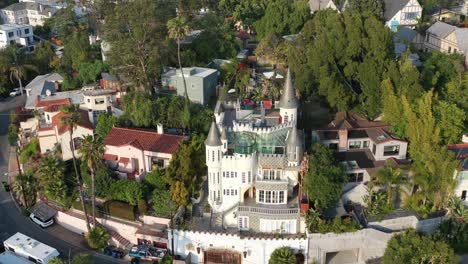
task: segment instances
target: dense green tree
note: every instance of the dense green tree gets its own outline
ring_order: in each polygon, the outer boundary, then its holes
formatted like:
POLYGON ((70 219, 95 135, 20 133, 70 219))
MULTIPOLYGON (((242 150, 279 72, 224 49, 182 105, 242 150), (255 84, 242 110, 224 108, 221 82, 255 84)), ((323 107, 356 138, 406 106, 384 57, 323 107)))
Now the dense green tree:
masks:
POLYGON ((44 74, 49 73, 51 70, 54 64, 54 62, 57 58, 54 49, 50 43, 45 42, 41 42, 35 46, 34 53, 34 60, 37 67, 38 67, 39 73, 44 74))
POLYGON ((380 84, 387 76, 389 67, 394 65, 393 42, 391 32, 376 17, 350 12, 338 13, 331 10, 326 10, 317 13, 312 20, 306 23, 298 38, 288 58, 294 73, 299 79, 296 85, 303 96, 307 97, 314 93, 326 98, 330 106, 339 110, 348 110, 358 105, 361 111, 373 119, 381 113, 381 95, 380 84))
POLYGON ((182 144, 171 160, 170 164, 166 170, 166 180, 170 186, 172 200, 181 205, 187 205, 189 198, 193 196, 200 189, 202 181, 202 177, 206 172, 206 168, 204 160, 204 147, 203 138, 194 134, 191 140, 182 144))
MULTIPOLYGON (((105 198, 110 196, 111 188, 112 184, 116 181, 114 173, 105 163, 99 163, 96 169, 96 175, 95 190, 96 196, 101 198, 105 198)), ((80 171, 83 178, 83 181, 86 186, 91 186, 91 177, 89 169, 86 163, 80 163, 80 171)), ((90 196, 91 195, 90 190, 86 190, 90 196)))
POLYGON ((15 46, 11 45, 1 51, 0 56, 0 71, 1 75, 9 76, 9 80, 16 85, 16 82, 18 82, 21 94, 23 94, 23 89, 24 89, 22 81, 26 79, 29 73, 33 72, 36 73, 39 71, 37 66, 31 62, 30 56, 22 49, 17 49, 15 46))
POLYGON ((261 40, 257 47, 255 51, 257 56, 265 58, 276 66, 278 64, 283 64, 287 62, 287 58, 290 47, 289 43, 288 43, 280 37, 273 34, 269 34, 261 40))
POLYGON ((65 180, 65 164, 57 157, 52 155, 48 155, 42 159, 41 163, 38 169, 37 174, 41 191, 49 198, 63 202, 69 194, 65 180))
POLYGON ((167 189, 167 185, 166 181, 164 177, 165 173, 164 171, 156 167, 150 172, 145 176, 145 182, 152 188, 150 189, 162 190, 167 189))
POLYGON ((468 224, 465 222, 461 222, 451 218, 441 223, 438 228, 434 235, 434 238, 444 241, 452 247, 456 253, 462 254, 466 254, 468 251, 468 224))
POLYGON ((97 122, 95 130, 96 135, 103 139, 105 139, 108 134, 117 123, 117 118, 112 115, 106 114, 100 114, 97 119, 97 122))
POLYGON ((172 217, 175 213, 177 209, 177 204, 172 200, 170 191, 166 189, 155 189, 152 194, 153 208, 157 216, 162 217, 172 217))
POLYGON ((268 5, 272 3, 275 0, 220 0, 219 5, 220 9, 228 16, 232 16, 236 21, 241 21, 243 25, 247 28, 251 28, 254 22, 262 18, 268 5))
POLYGON ((323 144, 317 143, 312 146, 308 159, 309 169, 305 178, 305 189, 309 195, 309 199, 314 202, 316 208, 324 210, 333 205, 337 202, 341 195, 343 186, 346 182, 347 178, 345 170, 341 165, 337 164, 333 155, 333 151, 327 148, 323 144))
POLYGON ((122 105, 126 115, 131 121, 134 126, 141 127, 145 127, 156 126, 158 119, 158 114, 154 108, 154 104, 152 98, 147 96, 143 93, 139 92, 130 92, 125 95, 123 101, 122 105))
POLYGON ((82 82, 84 84, 91 83, 96 81, 99 74, 103 72, 107 72, 109 70, 107 65, 101 61, 95 61, 93 62, 86 62, 80 65, 79 68, 79 78, 82 82))
POLYGON ((138 205, 138 201, 144 197, 147 191, 146 186, 139 182, 126 180, 116 180, 111 186, 108 198, 126 202, 134 206, 138 205))
POLYGON ((270 264, 295 264, 296 262, 296 257, 295 257, 293 249, 289 247, 279 247, 281 248, 276 248, 272 253, 268 262, 270 264))
POLYGON ((66 263, 73 264, 87 264, 92 262, 92 258, 90 255, 82 253, 81 253, 79 254, 78 254, 73 257, 69 263, 69 261, 65 261, 57 257, 50 260, 49 264, 68 264, 66 263))
POLYGON ((407 122, 405 118, 402 118, 404 110, 402 105, 400 101, 400 97, 396 95, 392 83, 388 78, 382 82, 382 104, 383 120, 392 125, 392 131, 401 137, 406 137, 406 132, 407 122))
POLYGON ((381 17, 383 16, 384 8, 384 2, 381 0, 349 0, 349 4, 346 8, 346 10, 350 12, 365 13, 369 13, 374 15, 377 17, 381 17))
POLYGON ((438 124, 440 131, 441 141, 445 144, 452 144, 459 143, 464 132, 468 131, 468 123, 467 117, 468 109, 462 110, 455 104, 444 101, 438 101, 435 105, 434 110, 434 114, 438 124))
POLYGON ((452 248, 444 242, 431 239, 430 237, 418 234, 414 231, 408 231, 406 232, 395 236, 388 242, 386 250, 382 259, 382 264, 405 263, 457 263, 457 259, 452 248))
POLYGON ((261 39, 268 35, 273 34, 280 36, 298 33, 302 28, 304 24, 310 17, 310 10, 308 5, 308 1, 296 0, 297 1, 279 0, 273 0, 267 7, 263 17, 254 23, 254 26, 260 40, 261 39))
POLYGON ((102 227, 93 227, 90 232, 86 235, 86 239, 90 248, 95 249, 102 249, 107 245, 110 238, 110 236, 108 232, 102 227))
POLYGON ((433 93, 430 91, 420 98, 414 108, 415 111, 404 96, 402 99, 404 110, 404 117, 408 123, 406 135, 411 144, 409 151, 413 161, 412 168, 414 175, 413 180, 417 187, 418 192, 408 199, 407 204, 413 209, 426 214, 431 211, 440 209, 447 205, 448 199, 452 194, 454 187, 453 173, 457 165, 457 161, 454 160, 454 155, 444 146, 439 145, 441 142, 440 129, 433 114, 433 93))
POLYGON ((79 71, 81 65, 88 62, 91 58, 90 46, 89 42, 88 33, 86 29, 81 28, 77 28, 77 30, 66 36, 63 40, 64 47, 63 51, 63 55, 61 61, 61 66, 64 71, 68 73, 72 71, 79 71))
POLYGON ((406 183, 406 178, 402 174, 402 170, 399 168, 394 168, 389 164, 382 168, 377 172, 376 177, 375 183, 379 186, 383 187, 386 191, 387 197, 387 204, 393 207, 397 199, 401 198, 400 197, 401 185, 406 183))
POLYGON ((8 128, 8 131, 7 138, 9 145, 12 146, 16 147, 18 145, 17 140, 18 142, 18 128, 12 123, 11 122, 8 128))
POLYGON ((96 172, 97 168, 102 162, 103 156, 105 152, 105 147, 102 139, 98 137, 94 137, 89 135, 83 137, 79 151, 81 155, 81 161, 87 164, 90 172, 91 178, 91 192, 92 212, 93 226, 96 227, 96 220, 95 215, 96 205, 95 207, 96 189, 95 185, 96 183, 96 172))
POLYGON ((108 3, 104 11, 105 17, 105 22, 102 27, 103 37, 104 41, 110 46, 110 50, 106 53, 109 65, 113 67, 120 73, 128 77, 138 86, 145 89, 148 93, 153 93, 156 81, 160 76, 162 62, 161 57, 163 51, 167 45, 165 41, 167 32, 166 24, 169 18, 174 15, 175 9, 171 2, 164 1, 142 0, 140 1, 119 1, 118 4, 108 3))

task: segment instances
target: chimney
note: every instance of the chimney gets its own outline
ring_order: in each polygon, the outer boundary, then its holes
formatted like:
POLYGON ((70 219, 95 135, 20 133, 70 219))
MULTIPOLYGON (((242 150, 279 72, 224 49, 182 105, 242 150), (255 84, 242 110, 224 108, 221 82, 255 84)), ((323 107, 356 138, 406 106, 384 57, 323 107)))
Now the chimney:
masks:
POLYGON ((157 126, 157 133, 160 134, 164 134, 164 132, 163 125, 160 123, 158 123, 157 126))
POLYGON ((338 132, 339 138, 339 151, 345 151, 347 150, 348 138, 348 130, 344 129, 340 129, 338 132))

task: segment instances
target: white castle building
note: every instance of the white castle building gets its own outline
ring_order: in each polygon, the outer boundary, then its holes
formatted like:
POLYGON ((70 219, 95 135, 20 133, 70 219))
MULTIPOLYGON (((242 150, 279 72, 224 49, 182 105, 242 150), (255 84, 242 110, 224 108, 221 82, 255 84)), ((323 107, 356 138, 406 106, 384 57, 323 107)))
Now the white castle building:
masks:
POLYGON ((289 70, 284 89, 280 100, 278 109, 266 109, 263 103, 257 108, 240 102, 237 98, 227 99, 223 102, 218 101, 215 110, 215 120, 212 124, 206 142, 206 162, 208 169, 209 202, 213 212, 222 218, 221 223, 224 228, 236 228, 241 231, 293 234, 304 231, 304 225, 301 219, 300 202, 300 173, 303 169, 302 165, 304 148, 303 134, 296 127, 299 102, 296 97, 289 70))

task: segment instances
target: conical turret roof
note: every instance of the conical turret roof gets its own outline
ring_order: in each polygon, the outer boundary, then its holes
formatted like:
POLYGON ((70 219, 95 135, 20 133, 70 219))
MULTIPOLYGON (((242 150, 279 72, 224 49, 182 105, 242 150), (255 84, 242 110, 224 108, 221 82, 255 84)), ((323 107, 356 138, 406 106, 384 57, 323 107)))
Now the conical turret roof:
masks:
POLYGON ((283 92, 280 99, 279 106, 281 108, 289 109, 293 109, 298 107, 298 101, 295 94, 295 90, 293 86, 292 81, 290 70, 288 69, 285 83, 283 92))
POLYGON ((215 122, 213 120, 210 128, 209 133, 206 140, 205 141, 205 145, 210 146, 221 146, 222 144, 221 140, 220 139, 220 134, 217 126, 215 122))

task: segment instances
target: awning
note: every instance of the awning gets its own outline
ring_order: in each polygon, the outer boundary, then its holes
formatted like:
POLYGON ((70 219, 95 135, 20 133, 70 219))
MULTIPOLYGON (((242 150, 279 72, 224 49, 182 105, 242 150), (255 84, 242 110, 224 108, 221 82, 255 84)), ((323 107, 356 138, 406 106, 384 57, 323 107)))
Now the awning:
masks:
POLYGON ((124 157, 120 157, 119 162, 120 163, 124 164, 124 165, 128 164, 129 160, 129 158, 124 157))
POLYGON ((117 155, 109 154, 104 154, 103 157, 105 160, 114 161, 115 161, 119 158, 118 157, 117 155))

